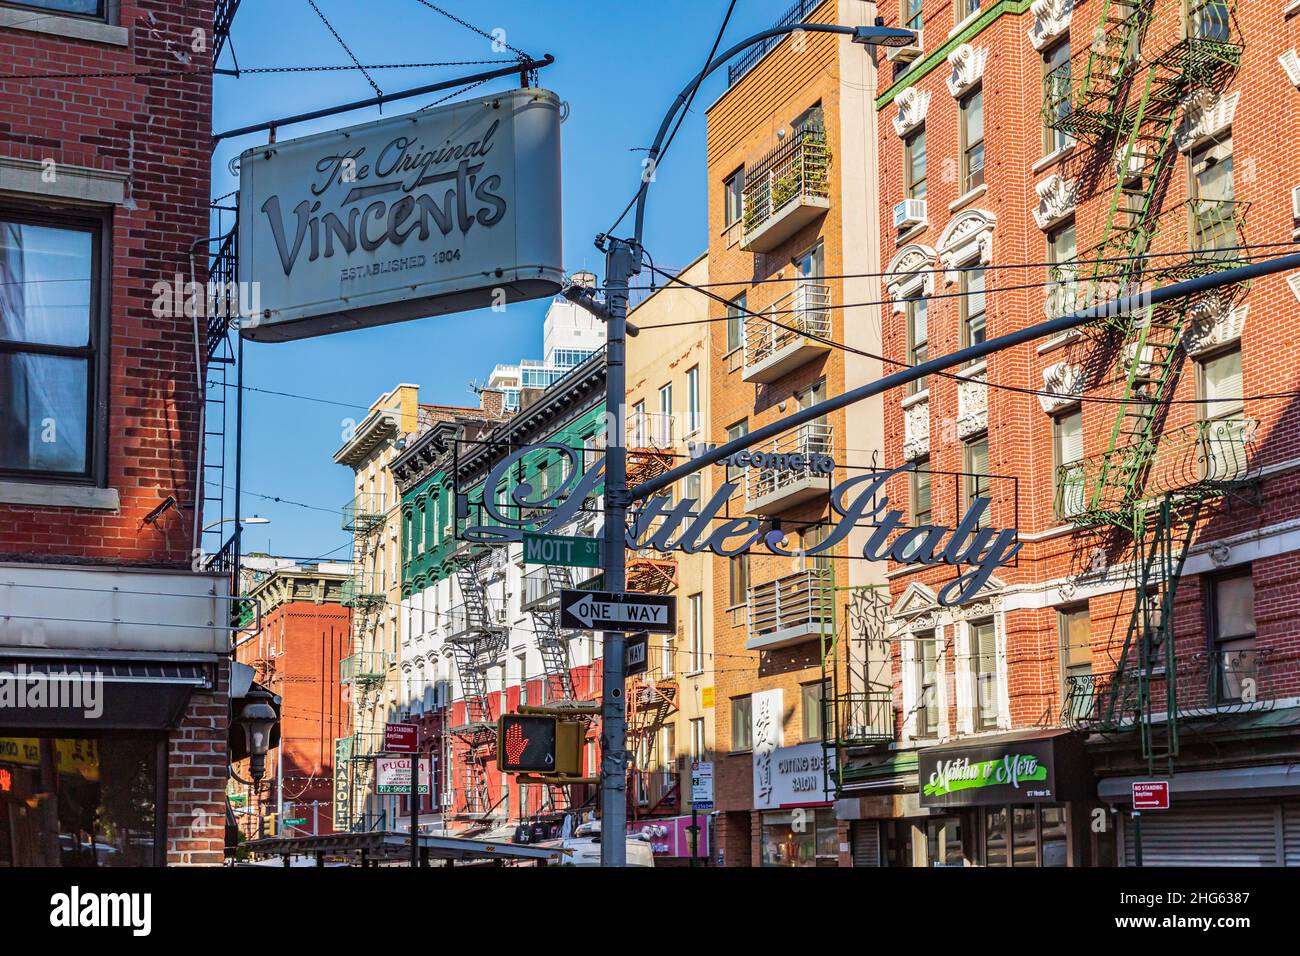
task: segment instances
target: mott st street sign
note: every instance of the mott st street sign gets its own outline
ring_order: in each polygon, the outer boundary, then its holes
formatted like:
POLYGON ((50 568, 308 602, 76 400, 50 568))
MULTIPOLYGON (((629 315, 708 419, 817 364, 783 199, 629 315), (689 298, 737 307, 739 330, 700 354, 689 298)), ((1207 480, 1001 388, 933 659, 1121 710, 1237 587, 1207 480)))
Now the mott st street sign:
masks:
POLYGON ((560 594, 561 628, 618 631, 631 629, 659 633, 675 633, 677 628, 676 600, 672 596, 629 592, 621 593, 562 590, 560 594))
POLYGON ((529 564, 554 565, 572 567, 602 568, 600 557, 600 541, 594 538, 530 533, 524 533, 523 539, 524 563, 529 564))

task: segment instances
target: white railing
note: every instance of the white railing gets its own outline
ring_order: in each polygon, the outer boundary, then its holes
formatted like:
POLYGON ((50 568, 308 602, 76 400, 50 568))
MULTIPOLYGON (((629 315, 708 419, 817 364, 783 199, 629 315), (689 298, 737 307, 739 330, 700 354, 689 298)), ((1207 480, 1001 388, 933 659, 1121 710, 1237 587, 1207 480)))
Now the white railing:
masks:
POLYGON ((764 318, 754 315, 747 316, 745 322, 745 366, 750 367, 756 366, 790 346, 802 343, 806 335, 828 337, 830 333, 830 288, 824 285, 809 283, 801 283, 773 303, 770 308, 771 316, 780 326, 764 318))
MULTIPOLYGON (((810 422, 780 436, 767 443, 753 447, 750 453, 820 455, 831 455, 833 451, 833 427, 827 422, 810 422)), ((829 488, 829 477, 814 471, 809 467, 798 469, 757 468, 751 466, 746 473, 746 502, 754 502, 779 493, 788 487, 812 478, 825 482, 829 488)))
POLYGON ((672 447, 676 433, 676 415, 655 412, 642 412, 630 411, 627 423, 627 448, 648 448, 667 449, 672 447))
POLYGON ((751 641, 777 637, 783 634, 796 638, 800 636, 833 633, 833 582, 831 569, 809 568, 750 588, 748 592, 748 633, 751 641))

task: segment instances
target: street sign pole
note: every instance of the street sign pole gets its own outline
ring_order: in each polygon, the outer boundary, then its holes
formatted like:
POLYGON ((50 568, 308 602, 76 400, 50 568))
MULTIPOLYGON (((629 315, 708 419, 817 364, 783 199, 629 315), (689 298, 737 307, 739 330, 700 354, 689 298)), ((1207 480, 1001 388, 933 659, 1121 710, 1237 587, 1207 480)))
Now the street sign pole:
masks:
POLYGON ((419 728, 417 723, 415 751, 411 756, 410 813, 410 865, 413 869, 419 866, 418 826, 419 800, 420 741, 419 728))

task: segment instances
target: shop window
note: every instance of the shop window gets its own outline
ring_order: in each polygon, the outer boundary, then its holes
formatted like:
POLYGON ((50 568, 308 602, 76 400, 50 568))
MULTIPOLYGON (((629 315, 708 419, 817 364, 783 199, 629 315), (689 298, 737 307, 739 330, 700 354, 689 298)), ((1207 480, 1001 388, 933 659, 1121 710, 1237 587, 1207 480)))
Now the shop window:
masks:
POLYGON ((947 817, 926 820, 927 852, 927 862, 929 866, 959 867, 965 865, 962 817, 947 817))
POLYGON ((998 701, 996 632, 994 621, 990 620, 970 625, 971 667, 973 678, 973 722, 975 731, 991 730, 997 727, 999 710, 998 701))
POLYGON ((1252 702, 1259 699, 1254 607, 1255 599, 1251 570, 1248 566, 1244 571, 1210 580, 1209 586, 1210 650, 1214 674, 1213 685, 1219 702, 1236 701, 1252 702))
POLYGON ((31 737, 10 739, 0 753, 0 775, 7 783, 0 791, 0 866, 127 867, 162 865, 165 856, 164 814, 157 811, 165 801, 165 780, 159 780, 165 743, 151 735, 116 734, 100 738, 31 737))
POLYGON ((762 813, 761 863, 765 867, 829 867, 838 865, 838 845, 837 826, 833 809, 801 809, 792 811, 762 813))
POLYGON ((99 291, 101 271, 99 260, 103 223, 0 212, 0 474, 17 478, 102 482, 104 475, 103 409, 107 406, 105 366, 106 313, 99 291))
POLYGON ((1040 863, 1042 867, 1064 867, 1068 865, 1068 846, 1066 809, 1062 806, 1043 806, 1040 811, 1041 834, 1040 863))
POLYGON ((984 815, 984 859, 985 865, 990 867, 1011 865, 1008 847, 1009 828, 1008 823, 1008 808, 1004 806, 985 808, 984 815))
POLYGON ((731 699, 731 751, 747 751, 752 749, 752 696, 743 696, 731 699))
POLYGON ((1036 808, 1031 806, 1017 806, 1012 808, 1011 814, 1013 837, 1013 867, 1031 867, 1037 865, 1037 817, 1036 808))

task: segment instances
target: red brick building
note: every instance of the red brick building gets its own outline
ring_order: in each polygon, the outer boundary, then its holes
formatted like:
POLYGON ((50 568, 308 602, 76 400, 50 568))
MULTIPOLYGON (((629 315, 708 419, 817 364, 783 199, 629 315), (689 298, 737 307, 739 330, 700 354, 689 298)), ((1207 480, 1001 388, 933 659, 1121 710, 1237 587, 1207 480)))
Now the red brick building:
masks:
POLYGON ((334 833, 333 793, 335 740, 351 732, 351 706, 343 699, 339 663, 350 653, 351 613, 342 603, 351 568, 347 563, 300 566, 287 562, 259 575, 259 579, 246 593, 261 615, 257 632, 243 636, 236 648, 236 660, 253 668, 255 681, 280 699, 280 744, 269 749, 263 786, 252 787, 246 760, 236 764, 230 792, 241 795, 235 812, 245 836, 313 835, 334 833), (303 820, 301 824, 286 824, 286 820, 303 820))
POLYGON ((200 471, 201 325, 170 307, 157 284, 205 272, 208 220, 213 2, 168 0, 44 0, 40 3, 0 2, 0 61, 14 78, 0 80, 0 573, 4 581, 0 649, 5 685, 21 693, 40 683, 32 674, 63 673, 82 698, 0 709, 0 860, 13 865, 218 864, 223 858, 229 710, 229 585, 221 576, 191 569, 199 535, 196 475, 200 471))
MULTIPOLYGON (((1009 350, 887 397, 886 461, 917 466, 890 482, 889 497, 910 525, 955 526, 978 497, 990 500, 980 525, 1018 529, 1021 551, 974 599, 952 608, 938 601, 952 567, 890 566, 888 612, 860 629, 873 691, 886 701, 893 725, 837 727, 842 766, 841 819, 850 818, 863 863, 888 865, 1125 865, 1136 856, 1130 785, 1134 779, 1171 779, 1174 809, 1144 816, 1145 864, 1276 864, 1300 862, 1300 792, 1285 780, 1296 765, 1300 647, 1290 623, 1300 602, 1296 535, 1297 413, 1293 399, 1257 397, 1293 391, 1297 277, 1280 276, 1107 320, 1071 334, 1009 350), (964 776, 1016 757, 1035 760, 1036 785, 964 776)), ((1247 258, 1281 254, 1297 236, 1300 122, 1300 26, 1293 4, 1219 2, 905 0, 879 8, 887 23, 921 30, 920 43, 881 62, 878 97, 884 354, 895 363, 912 364, 1122 293, 1212 273, 1247 258)))

